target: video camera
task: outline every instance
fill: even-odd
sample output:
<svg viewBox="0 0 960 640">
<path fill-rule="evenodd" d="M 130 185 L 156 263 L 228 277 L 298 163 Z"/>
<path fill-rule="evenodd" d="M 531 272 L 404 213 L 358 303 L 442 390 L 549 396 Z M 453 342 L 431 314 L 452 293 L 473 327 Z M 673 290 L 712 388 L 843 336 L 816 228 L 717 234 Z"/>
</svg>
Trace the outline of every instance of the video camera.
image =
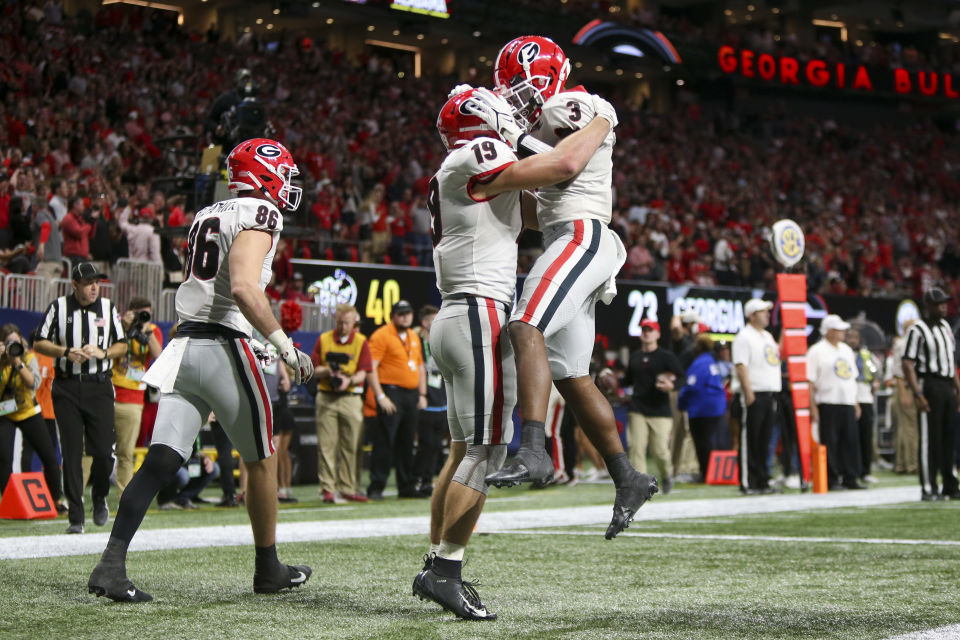
<svg viewBox="0 0 960 640">
<path fill-rule="evenodd" d="M 339 375 L 341 366 L 346 365 L 350 360 L 350 355 L 346 353 L 336 352 L 327 352 L 326 359 L 327 366 L 332 370 L 329 379 L 329 383 L 332 390 L 338 391 L 342 385 L 343 376 Z"/>
</svg>

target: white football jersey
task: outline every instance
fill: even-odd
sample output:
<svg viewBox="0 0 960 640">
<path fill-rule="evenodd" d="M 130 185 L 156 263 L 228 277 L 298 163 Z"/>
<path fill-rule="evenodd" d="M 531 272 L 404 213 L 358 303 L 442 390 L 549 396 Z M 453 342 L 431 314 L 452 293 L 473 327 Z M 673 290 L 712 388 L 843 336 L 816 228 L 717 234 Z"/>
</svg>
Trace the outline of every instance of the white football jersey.
<svg viewBox="0 0 960 640">
<path fill-rule="evenodd" d="M 266 200 L 248 197 L 242 197 L 219 202 L 205 208 L 196 214 L 188 236 L 188 249 L 185 265 L 185 277 L 176 294 L 176 310 L 180 322 L 189 321 L 218 324 L 235 329 L 250 337 L 253 327 L 243 315 L 232 297 L 228 258 L 232 244 L 241 231 L 249 229 L 270 233 L 272 237 L 271 247 L 263 261 L 259 283 L 261 291 L 267 286 L 271 276 L 273 259 L 283 222 L 283 218 L 276 206 Z"/>
<path fill-rule="evenodd" d="M 520 196 L 519 192 L 505 192 L 486 200 L 476 200 L 472 191 L 475 185 L 488 182 L 518 158 L 507 144 L 497 139 L 482 137 L 450 152 L 431 181 L 427 207 L 431 210 L 435 266 L 438 287 L 443 297 L 457 293 L 477 295 L 512 304 L 515 296 L 517 260 L 517 239 L 521 231 Z"/>
<path fill-rule="evenodd" d="M 575 177 L 571 183 L 563 187 L 555 185 L 538 189 L 536 193 L 538 201 L 538 219 L 541 230 L 555 224 L 581 219 L 599 219 L 604 225 L 609 224 L 612 216 L 612 150 L 617 138 L 612 129 L 580 174 Z M 583 128 L 596 117 L 591 94 L 581 90 L 568 90 L 556 94 L 546 101 L 542 109 L 542 114 L 531 134 L 536 138 L 555 147 L 566 133 Z"/>
</svg>

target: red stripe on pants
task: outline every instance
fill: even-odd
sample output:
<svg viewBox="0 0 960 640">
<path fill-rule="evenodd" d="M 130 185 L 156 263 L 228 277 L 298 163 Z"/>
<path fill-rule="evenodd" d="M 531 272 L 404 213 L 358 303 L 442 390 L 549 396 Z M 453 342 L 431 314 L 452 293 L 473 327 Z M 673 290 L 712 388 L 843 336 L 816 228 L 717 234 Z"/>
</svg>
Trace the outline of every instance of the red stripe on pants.
<svg viewBox="0 0 960 640">
<path fill-rule="evenodd" d="M 270 454 L 274 454 L 275 450 L 272 441 L 272 413 L 269 398 L 266 392 L 262 374 L 257 364 L 256 359 L 245 340 L 238 340 L 242 345 L 258 388 L 260 393 L 261 402 L 266 420 L 268 446 Z M 284 366 L 284 363 L 277 362 L 278 366 Z"/>
<path fill-rule="evenodd" d="M 491 300 L 485 299 L 491 329 L 491 345 L 494 362 L 493 374 L 494 400 L 492 422 L 491 445 L 500 443 L 502 436 L 502 427 L 504 396 L 501 339 L 501 327 L 498 316 L 496 304 Z"/>
<path fill-rule="evenodd" d="M 582 245 L 584 233 L 584 220 L 577 220 L 573 222 L 575 228 L 573 240 L 569 242 L 560 255 L 548 268 L 543 275 L 522 316 L 521 321 L 528 323 L 536 311 L 537 307 L 550 285 L 553 278 L 570 258 L 578 246 Z"/>
</svg>

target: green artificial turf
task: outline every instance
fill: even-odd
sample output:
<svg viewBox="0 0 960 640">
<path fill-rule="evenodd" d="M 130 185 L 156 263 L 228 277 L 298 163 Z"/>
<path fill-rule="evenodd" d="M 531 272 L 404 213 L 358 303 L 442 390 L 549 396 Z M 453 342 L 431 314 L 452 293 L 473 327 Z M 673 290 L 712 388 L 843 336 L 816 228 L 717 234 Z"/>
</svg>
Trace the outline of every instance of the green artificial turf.
<svg viewBox="0 0 960 640">
<path fill-rule="evenodd" d="M 527 638 L 739 638 L 752 639 L 799 638 L 882 639 L 902 633 L 960 623 L 960 545 L 896 544 L 898 540 L 960 541 L 960 503 L 917 503 L 665 521 L 639 520 L 616 541 L 603 540 L 603 526 L 551 527 L 540 533 L 501 533 L 476 535 L 470 545 L 464 576 L 481 579 L 480 597 L 501 619 L 482 623 L 459 621 L 436 605 L 411 597 L 411 585 L 427 546 L 423 535 L 280 544 L 281 560 L 312 565 L 315 575 L 301 588 L 271 597 L 252 594 L 253 551 L 247 546 L 130 553 L 127 571 L 138 586 L 157 597 L 153 603 L 123 606 L 87 594 L 86 581 L 96 556 L 0 561 L 0 638 Z M 490 507 L 504 510 L 608 503 L 611 488 L 602 484 L 500 492 Z M 303 504 L 281 511 L 281 520 L 426 515 L 427 501 L 394 500 L 351 508 L 310 504 L 316 488 L 302 488 Z M 206 508 L 196 512 L 150 512 L 148 526 L 165 527 L 247 522 L 243 511 Z M 735 496 L 734 488 L 688 488 L 682 486 L 665 500 Z M 3 535 L 28 535 L 45 528 L 60 534 L 62 526 L 3 522 Z M 847 540 L 863 538 L 891 540 L 878 545 Z M 892 478 L 883 478 L 883 486 L 908 483 Z M 790 536 L 796 540 L 767 539 L 760 536 Z"/>
</svg>

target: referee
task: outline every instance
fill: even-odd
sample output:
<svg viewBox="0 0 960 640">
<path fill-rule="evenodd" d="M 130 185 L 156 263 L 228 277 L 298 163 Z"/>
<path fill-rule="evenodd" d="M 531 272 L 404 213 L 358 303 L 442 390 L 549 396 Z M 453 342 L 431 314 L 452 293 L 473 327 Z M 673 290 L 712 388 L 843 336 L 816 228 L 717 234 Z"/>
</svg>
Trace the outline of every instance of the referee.
<svg viewBox="0 0 960 640">
<path fill-rule="evenodd" d="M 941 289 L 935 287 L 926 291 L 923 297 L 924 315 L 907 331 L 905 351 L 902 362 L 905 378 L 916 400 L 920 440 L 919 455 L 919 473 L 923 501 L 932 501 L 945 499 L 960 500 L 960 490 L 953 462 L 954 436 L 952 422 L 958 409 L 958 396 L 960 385 L 954 360 L 955 344 L 953 333 L 945 319 L 947 303 L 951 298 Z M 942 493 L 938 492 L 937 472 L 942 476 Z"/>
<path fill-rule="evenodd" d="M 94 523 L 101 527 L 110 518 L 106 500 L 109 490 L 109 478 L 113 467 L 114 423 L 114 394 L 111 378 L 112 359 L 124 356 L 127 350 L 126 340 L 117 307 L 108 299 L 100 297 L 100 280 L 105 277 L 89 262 L 80 262 L 72 270 L 72 294 L 60 297 L 53 301 L 46 312 L 34 346 L 35 351 L 54 358 L 55 379 L 52 388 L 52 399 L 59 429 L 63 464 L 64 492 L 68 501 L 69 533 L 83 533 L 84 526 L 83 483 L 81 462 L 85 440 L 87 453 L 93 457 L 91 473 Z"/>
</svg>

